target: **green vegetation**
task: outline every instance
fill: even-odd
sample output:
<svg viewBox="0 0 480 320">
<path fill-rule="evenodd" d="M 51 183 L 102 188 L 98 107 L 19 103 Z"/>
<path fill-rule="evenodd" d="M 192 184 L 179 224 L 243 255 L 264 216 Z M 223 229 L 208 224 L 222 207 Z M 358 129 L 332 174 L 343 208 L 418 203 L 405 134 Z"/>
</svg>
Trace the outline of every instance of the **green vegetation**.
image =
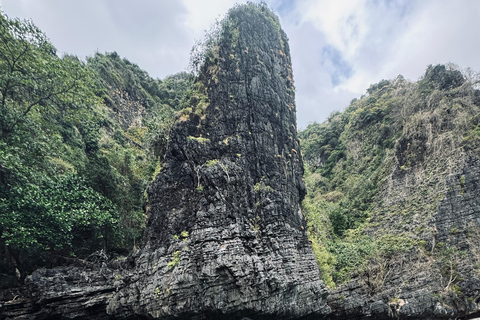
<svg viewBox="0 0 480 320">
<path fill-rule="evenodd" d="M 220 50 L 234 63 L 238 64 L 237 58 L 240 40 L 240 32 L 239 28 L 245 27 L 237 22 L 242 20 L 257 21 L 258 25 L 265 25 L 269 26 L 265 30 L 269 33 L 267 36 L 272 39 L 279 38 L 279 43 L 278 50 L 285 51 L 290 50 L 285 46 L 286 36 L 281 29 L 278 18 L 268 7 L 264 2 L 256 4 L 250 2 L 246 4 L 236 5 L 228 11 L 228 13 L 224 19 L 215 23 L 206 34 L 204 39 L 196 43 L 192 49 L 190 57 L 190 66 L 193 72 L 200 75 L 207 74 L 212 78 L 206 81 L 218 82 L 218 74 L 219 70 L 218 65 L 214 62 L 218 59 Z M 260 59 L 258 63 L 263 63 Z"/>
<path fill-rule="evenodd" d="M 322 124 L 313 123 L 300 133 L 303 154 L 306 167 L 305 180 L 308 192 L 303 204 L 307 218 L 310 239 L 325 283 L 332 285 L 345 282 L 354 275 L 372 272 L 377 275 L 381 273 L 381 269 L 403 253 L 413 250 L 426 251 L 425 247 L 432 238 L 432 232 L 428 222 L 436 212 L 437 204 L 443 196 L 444 172 L 451 172 L 462 163 L 461 158 L 466 152 L 479 151 L 478 116 L 480 105 L 479 92 L 476 88 L 478 76 L 469 71 L 463 73 L 454 66 L 428 66 L 424 77 L 415 83 L 408 82 L 400 76 L 393 80 L 384 80 L 371 86 L 360 99 L 354 99 L 344 112 L 335 112 Z M 385 279 L 378 278 L 372 289 L 380 288 Z M 463 190 L 466 176 L 460 176 L 459 187 Z M 453 227 L 449 234 L 454 234 L 458 231 Z M 416 222 L 410 223 L 413 216 Z"/>
<path fill-rule="evenodd" d="M 174 270 L 176 266 L 178 266 L 180 259 L 180 255 L 181 251 L 176 251 L 172 254 L 172 258 L 171 261 L 167 264 L 169 272 Z"/>
<path fill-rule="evenodd" d="M 274 189 L 270 186 L 265 184 L 264 179 L 265 181 L 265 177 L 262 177 L 261 180 L 254 185 L 254 189 L 255 193 L 259 193 L 261 192 L 266 193 L 274 191 Z"/>
<path fill-rule="evenodd" d="M 188 101 L 194 78 L 192 74 L 180 73 L 161 80 L 150 78 L 146 72 L 114 52 L 103 54 L 97 53 L 83 62 L 74 56 L 66 55 L 61 58 L 56 55 L 56 50 L 43 33 L 30 21 L 23 21 L 0 15 L 0 22 L 0 152 L 0 247 L 6 251 L 0 254 L 0 274 L 13 275 L 19 271 L 22 278 L 30 271 L 41 266 L 54 266 L 58 256 L 85 258 L 97 250 L 103 250 L 109 254 L 124 253 L 136 246 L 140 240 L 144 225 L 145 188 L 162 167 L 161 163 L 168 143 L 168 135 L 175 118 L 175 111 L 184 108 Z"/>
<path fill-rule="evenodd" d="M 184 241 L 188 240 L 189 234 L 189 232 L 185 230 L 181 232 L 181 236 L 183 240 Z"/>
<path fill-rule="evenodd" d="M 200 137 L 189 136 L 188 135 L 187 140 L 191 141 L 195 141 L 201 144 L 204 144 L 209 142 L 210 140 L 208 138 Z"/>
<path fill-rule="evenodd" d="M 76 254 L 86 249 L 90 251 L 111 245 L 110 238 L 114 236 L 117 217 L 115 204 L 93 184 L 84 173 L 91 155 L 95 154 L 95 135 L 92 129 L 105 120 L 105 115 L 94 92 L 94 74 L 77 58 L 70 56 L 58 58 L 54 47 L 49 42 L 44 34 L 30 22 L 10 19 L 2 15 L 0 19 L 0 37 L 2 44 L 0 51 L 0 206 L 0 243 L 6 251 L 1 262 L 2 273 L 13 273 L 16 268 L 24 278 L 27 269 L 48 260 L 41 253 L 46 251 L 64 254 Z M 90 239 L 86 244 L 83 239 Z"/>
<path fill-rule="evenodd" d="M 219 163 L 219 159 L 211 159 L 213 160 L 208 160 L 205 164 L 206 167 L 211 167 L 217 165 Z"/>
<path fill-rule="evenodd" d="M 57 57 L 55 48 L 33 23 L 0 16 L 0 181 L 0 246 L 6 253 L 0 255 L 0 276 L 20 273 L 22 278 L 37 267 L 55 265 L 57 256 L 87 259 L 94 251 L 103 250 L 109 254 L 124 253 L 137 246 L 144 228 L 145 188 L 161 170 L 171 128 L 175 120 L 202 119 L 210 105 L 207 88 L 217 82 L 222 72 L 216 63 L 220 50 L 228 51 L 225 57 L 238 65 L 240 31 L 235 20 L 246 14 L 252 19 L 260 19 L 272 26 L 269 37 L 279 37 L 278 51 L 288 50 L 276 16 L 263 4 L 249 4 L 250 10 L 238 10 L 237 6 L 208 35 L 192 54 L 192 67 L 204 77 L 196 78 L 191 74 L 180 73 L 161 80 L 152 78 L 137 66 L 115 53 L 97 53 L 83 61 L 74 56 Z M 424 77 L 416 83 L 407 82 L 402 76 L 372 85 L 364 96 L 353 100 L 345 112 L 335 112 L 323 123 L 309 125 L 300 135 L 306 168 L 305 181 L 308 192 L 303 204 L 308 226 L 308 233 L 324 282 L 331 287 L 349 280 L 355 274 L 372 274 L 372 291 L 381 288 L 389 262 L 399 255 L 415 251 L 434 256 L 446 282 L 445 287 L 458 295 L 462 293 L 455 283 L 457 271 L 454 261 L 462 258 L 444 243 L 430 243 L 433 231 L 428 223 L 435 212 L 445 186 L 442 175 L 455 171 L 463 155 L 480 151 L 480 94 L 477 74 L 462 72 L 452 66 L 428 66 Z M 257 208 L 262 197 L 274 191 L 262 178 L 254 187 Z M 228 166 L 214 159 L 205 162 L 204 167 L 220 166 L 230 180 Z M 210 144 L 207 137 L 187 136 L 188 144 Z M 167 267 L 171 272 L 180 262 L 180 251 L 175 251 Z M 253 231 L 260 231 L 261 217 L 257 215 L 249 221 Z M 174 240 L 188 241 L 189 234 L 186 230 L 173 236 Z M 458 178 L 458 189 L 463 193 L 467 183 L 464 174 Z M 451 228 L 448 235 L 455 236 L 463 230 Z M 223 140 L 224 146 L 235 142 L 231 136 Z M 195 191 L 201 194 L 206 191 L 199 183 Z"/>
<path fill-rule="evenodd" d="M 184 242 L 186 242 L 187 241 L 189 236 L 189 232 L 185 230 L 181 232 L 180 235 L 178 234 L 173 235 L 173 239 L 176 240 L 180 240 L 180 239 Z"/>
</svg>

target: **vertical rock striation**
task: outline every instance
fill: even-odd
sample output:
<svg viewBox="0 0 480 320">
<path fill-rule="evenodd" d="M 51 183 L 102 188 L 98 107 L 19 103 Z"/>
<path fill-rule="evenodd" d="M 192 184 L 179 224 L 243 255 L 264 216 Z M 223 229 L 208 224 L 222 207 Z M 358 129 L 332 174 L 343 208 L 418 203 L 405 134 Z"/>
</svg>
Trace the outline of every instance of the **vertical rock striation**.
<svg viewBox="0 0 480 320">
<path fill-rule="evenodd" d="M 429 222 L 429 227 L 434 230 L 432 243 L 427 244 L 431 256 L 422 256 L 419 251 L 413 249 L 403 255 L 385 264 L 385 270 L 376 270 L 370 274 L 366 272 L 334 290 L 328 298 L 332 312 L 326 319 L 410 319 L 414 320 L 463 319 L 478 319 L 480 308 L 480 281 L 477 267 L 479 262 L 480 242 L 480 231 L 479 227 L 480 215 L 480 190 L 478 186 L 480 179 L 480 161 L 475 157 L 466 156 L 462 167 L 456 172 L 444 177 L 445 183 L 445 192 L 436 209 L 436 213 Z M 380 276 L 383 285 L 373 289 L 372 283 Z M 440 252 L 433 256 L 435 247 L 440 248 Z M 413 226 L 419 226 L 413 222 Z"/>
<path fill-rule="evenodd" d="M 125 287 L 117 292 L 109 302 L 108 312 L 119 318 L 137 316 L 166 319 L 175 317 L 202 319 L 249 317 L 288 319 L 330 312 L 324 299 L 328 291 L 319 278 L 319 273 L 306 232 L 306 227 L 300 204 L 306 192 L 302 179 L 303 167 L 297 136 L 293 80 L 287 37 L 279 25 L 277 17 L 262 5 L 247 4 L 232 9 L 209 41 L 189 109 L 181 117 L 173 129 L 164 167 L 148 190 L 148 219 L 143 248 L 135 258 L 135 275 L 125 279 Z"/>
</svg>

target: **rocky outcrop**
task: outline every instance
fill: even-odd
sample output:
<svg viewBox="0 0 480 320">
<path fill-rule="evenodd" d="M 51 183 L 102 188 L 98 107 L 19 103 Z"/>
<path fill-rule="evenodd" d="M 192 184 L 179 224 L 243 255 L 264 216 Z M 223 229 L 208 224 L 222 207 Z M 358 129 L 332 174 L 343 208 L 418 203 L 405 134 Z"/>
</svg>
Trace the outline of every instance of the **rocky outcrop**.
<svg viewBox="0 0 480 320">
<path fill-rule="evenodd" d="M 0 319 L 36 319 L 40 320 L 55 319 L 112 319 L 106 312 L 107 302 L 118 288 L 122 276 L 118 268 L 112 265 L 108 266 L 104 263 L 78 266 L 67 266 L 50 269 L 39 269 L 27 278 L 26 285 L 20 288 L 0 291 Z"/>
<path fill-rule="evenodd" d="M 328 298 L 328 304 L 332 310 L 329 319 L 463 319 L 471 319 L 480 315 L 480 274 L 478 268 L 480 257 L 480 161 L 475 143 L 464 138 L 450 140 L 454 132 L 460 137 L 469 135 L 468 128 L 457 120 L 475 115 L 480 107 L 472 101 L 474 96 L 466 88 L 458 92 L 448 92 L 457 99 L 446 99 L 420 114 L 413 115 L 396 144 L 396 150 L 391 175 L 385 178 L 376 209 L 366 225 L 365 232 L 373 238 L 393 234 L 397 247 L 388 255 L 370 257 L 367 266 L 353 276 L 352 280 L 332 291 Z M 442 107 L 447 110 L 462 103 L 450 116 L 446 111 L 441 118 L 434 118 Z M 397 249 L 399 245 L 409 246 L 408 250 Z M 443 124 L 438 126 L 435 120 Z"/>
<path fill-rule="evenodd" d="M 121 272 L 107 267 L 88 271 L 83 268 L 69 267 L 38 271 L 29 277 L 31 296 L 25 312 L 35 319 L 58 318 L 87 319 L 94 314 L 96 319 L 110 318 L 121 319 L 238 319 L 245 317 L 260 319 L 292 319 L 329 313 L 326 303 L 327 290 L 319 277 L 319 271 L 306 232 L 306 225 L 300 204 L 305 194 L 305 187 L 302 179 L 303 167 L 297 136 L 293 80 L 287 37 L 280 27 L 277 17 L 264 5 L 247 4 L 233 8 L 209 41 L 195 91 L 190 98 L 191 106 L 182 112 L 172 130 L 163 168 L 148 190 L 147 226 L 142 250 L 130 257 L 128 268 Z"/>
<path fill-rule="evenodd" d="M 446 113 L 457 112 L 459 120 L 445 121 L 431 105 L 420 114 L 402 122 L 402 131 L 385 159 L 385 174 L 369 219 L 361 233 L 374 239 L 383 239 L 393 247 L 369 258 L 348 282 L 332 290 L 323 285 L 306 230 L 306 225 L 300 204 L 305 195 L 302 158 L 297 136 L 293 80 L 287 37 L 280 27 L 277 17 L 263 5 L 248 4 L 235 7 L 210 36 L 201 55 L 199 76 L 189 97 L 189 107 L 181 111 L 172 129 L 162 170 L 148 190 L 147 225 L 142 248 L 122 263 L 103 263 L 38 270 L 28 277 L 26 287 L 0 295 L 0 319 L 332 319 L 435 319 L 474 318 L 480 311 L 480 280 L 478 267 L 480 256 L 480 167 L 478 151 L 464 147 L 450 130 L 472 118 L 478 110 L 460 113 L 460 106 L 469 105 L 468 95 L 452 91 L 449 96 L 464 100 L 442 101 Z M 435 76 L 441 90 L 453 90 L 464 83 L 455 77 Z M 141 113 L 131 113 L 129 125 Z M 435 104 L 433 95 L 428 104 Z"/>
<path fill-rule="evenodd" d="M 478 159 L 468 158 L 460 172 L 445 177 L 446 193 L 437 206 L 437 212 L 428 224 L 433 232 L 431 242 L 426 244 L 428 251 L 416 248 L 372 266 L 369 270 L 331 293 L 327 301 L 332 310 L 329 319 L 432 319 L 448 319 L 463 318 L 467 319 L 478 317 L 480 313 L 480 279 L 475 266 L 478 266 L 480 247 L 480 230 L 478 225 L 480 221 L 480 190 L 478 186 L 480 179 L 480 167 Z"/>
<path fill-rule="evenodd" d="M 218 38 L 213 46 L 208 47 L 190 112 L 183 115 L 173 129 L 164 167 L 148 191 L 148 219 L 143 248 L 135 259 L 135 277 L 109 301 L 108 312 L 118 318 L 142 315 L 149 318 L 234 319 L 244 317 L 282 319 L 298 318 L 307 315 L 328 313 L 325 298 L 327 291 L 319 278 L 318 269 L 306 232 L 306 227 L 300 204 L 306 191 L 302 179 L 303 167 L 296 130 L 294 91 L 287 38 L 279 26 L 277 18 L 264 6 L 247 5 L 232 9 L 222 24 Z"/>
</svg>

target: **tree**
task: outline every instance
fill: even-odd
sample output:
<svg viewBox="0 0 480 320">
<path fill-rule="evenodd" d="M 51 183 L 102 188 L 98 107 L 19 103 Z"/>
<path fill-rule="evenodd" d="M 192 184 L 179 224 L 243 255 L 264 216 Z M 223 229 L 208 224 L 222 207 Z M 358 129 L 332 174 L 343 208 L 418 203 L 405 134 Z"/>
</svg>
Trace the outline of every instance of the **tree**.
<svg viewBox="0 0 480 320">
<path fill-rule="evenodd" d="M 26 270 L 25 263 L 39 255 L 34 251 L 73 254 L 72 241 L 88 232 L 92 243 L 105 242 L 108 228 L 115 222 L 112 203 L 96 192 L 75 174 L 84 164 L 86 158 L 84 154 L 85 142 L 77 127 L 90 122 L 94 118 L 98 118 L 98 100 L 92 88 L 93 82 L 92 74 L 77 57 L 67 55 L 59 59 L 54 47 L 43 33 L 30 21 L 23 21 L 0 15 L 0 245 L 5 248 L 5 255 L 0 255 L 0 273 L 12 273 L 14 269 L 20 270 L 23 278 Z M 2 270 L 1 263 L 5 258 L 9 268 Z"/>
<path fill-rule="evenodd" d="M 0 139 L 4 139 L 17 129 L 19 125 L 26 122 L 29 115 L 37 108 L 64 108 L 93 97 L 87 94 L 91 85 L 89 73 L 80 60 L 72 56 L 66 56 L 61 60 L 56 54 L 56 50 L 45 35 L 29 20 L 10 19 L 0 14 Z"/>
<path fill-rule="evenodd" d="M 7 254 L 12 258 L 10 262 L 25 277 L 25 271 L 19 257 L 18 250 L 27 249 L 40 249 L 44 251 L 57 252 L 69 255 L 76 252 L 71 246 L 75 243 L 82 242 L 82 238 L 87 238 L 89 243 L 94 245 L 103 242 L 103 247 L 107 247 L 108 235 L 117 221 L 116 209 L 113 204 L 86 184 L 85 180 L 74 174 L 68 174 L 56 179 L 51 179 L 44 177 L 41 184 L 26 183 L 14 185 L 8 199 L 3 199 L 0 203 L 0 234 L 6 246 Z M 88 248 L 92 251 L 99 248 Z"/>
</svg>

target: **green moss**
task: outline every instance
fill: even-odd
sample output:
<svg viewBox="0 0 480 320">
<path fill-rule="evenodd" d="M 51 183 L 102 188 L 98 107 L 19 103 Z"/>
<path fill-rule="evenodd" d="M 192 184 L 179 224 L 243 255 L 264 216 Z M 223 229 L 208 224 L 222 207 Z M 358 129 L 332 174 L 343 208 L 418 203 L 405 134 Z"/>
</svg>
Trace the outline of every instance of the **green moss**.
<svg viewBox="0 0 480 320">
<path fill-rule="evenodd" d="M 452 292 L 453 292 L 458 296 L 464 295 L 463 294 L 461 287 L 455 284 L 455 286 L 454 284 L 451 288 Z"/>
<path fill-rule="evenodd" d="M 453 235 L 458 233 L 460 232 L 458 228 L 454 227 L 455 228 L 451 228 L 449 231 L 449 233 Z"/>
<path fill-rule="evenodd" d="M 185 230 L 181 232 L 181 236 L 183 241 L 184 241 L 188 240 L 189 234 L 189 232 Z"/>
<path fill-rule="evenodd" d="M 231 141 L 232 137 L 227 137 L 222 140 L 223 144 L 228 146 L 230 143 L 230 139 Z"/>
<path fill-rule="evenodd" d="M 259 193 L 261 192 L 266 193 L 274 191 L 274 189 L 270 186 L 265 184 L 264 179 L 265 181 L 265 177 L 262 177 L 260 181 L 254 185 L 254 189 L 255 193 Z"/>
<path fill-rule="evenodd" d="M 250 223 L 249 223 L 251 230 L 252 228 L 255 232 L 259 232 L 260 230 L 260 225 L 261 219 L 259 215 L 256 215 L 254 219 L 250 219 Z"/>
<path fill-rule="evenodd" d="M 187 139 L 189 141 L 195 141 L 199 143 L 204 144 L 208 143 L 210 141 L 209 139 L 204 137 L 200 137 L 188 136 Z"/>
<path fill-rule="evenodd" d="M 211 167 L 217 165 L 219 163 L 219 159 L 211 159 L 213 160 L 208 160 L 205 164 L 206 167 Z"/>
<path fill-rule="evenodd" d="M 180 255 L 181 251 L 176 251 L 172 254 L 172 258 L 171 261 L 167 264 L 168 268 L 169 271 L 173 271 L 178 264 L 179 264 L 180 260 Z"/>
<path fill-rule="evenodd" d="M 272 186 L 266 185 L 262 182 L 260 182 L 254 185 L 254 190 L 256 193 L 263 192 L 271 192 L 275 190 L 271 187 Z"/>
</svg>

